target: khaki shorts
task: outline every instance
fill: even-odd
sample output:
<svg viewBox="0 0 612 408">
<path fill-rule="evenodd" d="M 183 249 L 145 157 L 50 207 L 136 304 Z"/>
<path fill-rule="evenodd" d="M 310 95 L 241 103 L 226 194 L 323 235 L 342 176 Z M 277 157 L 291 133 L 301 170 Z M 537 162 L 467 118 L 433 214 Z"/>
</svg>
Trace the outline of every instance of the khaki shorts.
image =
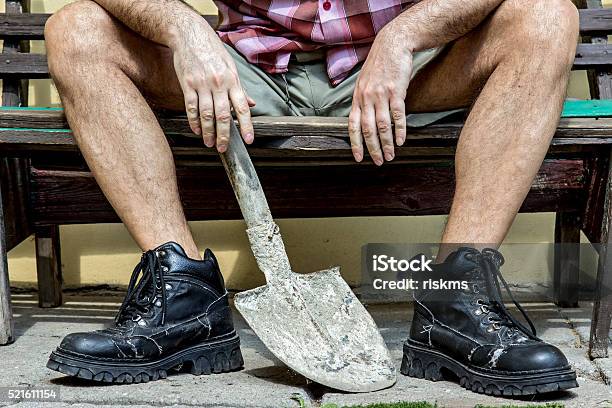
<svg viewBox="0 0 612 408">
<path fill-rule="evenodd" d="M 325 60 L 322 55 L 312 54 L 299 54 L 292 58 L 286 74 L 269 74 L 247 60 L 230 46 L 225 45 L 235 61 L 241 82 L 248 95 L 256 101 L 256 106 L 251 109 L 252 116 L 325 116 L 348 117 L 351 109 L 353 91 L 361 68 L 359 64 L 346 79 L 335 87 L 331 85 L 327 74 Z M 425 126 L 461 110 L 412 114 L 407 114 L 407 125 L 413 127 Z M 442 48 L 437 48 L 415 53 L 413 61 L 413 76 L 439 54 Z"/>
</svg>

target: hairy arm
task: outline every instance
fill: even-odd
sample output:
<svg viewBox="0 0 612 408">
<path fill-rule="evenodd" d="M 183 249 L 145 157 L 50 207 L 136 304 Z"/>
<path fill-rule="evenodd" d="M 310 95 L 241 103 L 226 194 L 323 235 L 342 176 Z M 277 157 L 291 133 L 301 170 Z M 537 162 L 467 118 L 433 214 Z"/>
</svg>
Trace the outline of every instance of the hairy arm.
<svg viewBox="0 0 612 408">
<path fill-rule="evenodd" d="M 192 131 L 202 137 L 207 147 L 216 146 L 219 152 L 223 152 L 227 149 L 233 110 L 240 124 L 240 130 L 245 142 L 252 143 L 254 135 L 250 114 L 250 108 L 255 102 L 246 95 L 240 83 L 235 63 L 212 27 L 192 7 L 180 0 L 94 0 L 102 7 L 132 30 L 145 38 L 170 48 L 173 52 L 174 67 L 185 98 L 185 108 Z"/>
<path fill-rule="evenodd" d="M 216 36 L 215 32 L 207 23 L 192 7 L 180 0 L 94 0 L 124 24 L 147 39 L 172 48 L 181 41 L 193 36 L 195 30 L 200 31 L 198 35 L 205 33 L 211 36 Z"/>
<path fill-rule="evenodd" d="M 390 23 L 388 27 L 400 41 L 404 42 L 410 52 L 418 51 L 443 45 L 457 39 L 473 29 L 479 24 L 496 8 L 505 0 L 422 0 L 401 14 Z"/>
</svg>

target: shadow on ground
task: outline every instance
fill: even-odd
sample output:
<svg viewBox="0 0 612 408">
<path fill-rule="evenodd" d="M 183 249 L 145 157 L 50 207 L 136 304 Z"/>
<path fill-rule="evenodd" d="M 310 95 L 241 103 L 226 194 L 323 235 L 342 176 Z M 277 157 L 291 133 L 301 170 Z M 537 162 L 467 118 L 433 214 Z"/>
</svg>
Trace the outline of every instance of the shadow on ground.
<svg viewBox="0 0 612 408">
<path fill-rule="evenodd" d="M 561 402 L 567 407 L 589 407 L 612 406 L 612 389 L 603 382 L 612 372 L 612 364 L 600 361 L 592 362 L 586 357 L 586 339 L 590 307 L 560 310 L 552 304 L 525 304 L 526 308 L 534 320 L 542 338 L 559 346 L 566 354 L 578 373 L 580 387 L 576 390 L 511 400 L 476 394 L 462 388 L 454 381 L 433 382 L 398 375 L 398 383 L 389 389 L 365 394 L 340 393 L 314 383 L 288 369 L 269 352 L 238 314 L 233 314 L 240 337 L 245 363 L 244 370 L 220 375 L 196 376 L 186 373 L 176 373 L 163 380 L 144 384 L 112 385 L 66 377 L 45 367 L 48 356 L 66 334 L 77 331 L 97 330 L 111 323 L 122 299 L 119 293 L 68 294 L 64 306 L 53 309 L 38 309 L 35 294 L 14 294 L 13 299 L 17 339 L 14 344 L 0 348 L 0 386 L 54 386 L 60 390 L 60 401 L 66 404 L 127 405 L 146 405 L 150 406 L 173 405 L 231 407 L 299 407 L 301 403 L 308 407 L 329 403 L 340 406 L 381 402 L 414 401 L 426 401 L 436 403 L 441 407 L 473 407 L 479 404 L 498 406 L 506 404 L 523 405 L 530 403 Z M 399 368 L 402 355 L 402 344 L 408 334 L 411 312 L 408 304 L 372 305 L 367 307 L 375 319 Z"/>
</svg>

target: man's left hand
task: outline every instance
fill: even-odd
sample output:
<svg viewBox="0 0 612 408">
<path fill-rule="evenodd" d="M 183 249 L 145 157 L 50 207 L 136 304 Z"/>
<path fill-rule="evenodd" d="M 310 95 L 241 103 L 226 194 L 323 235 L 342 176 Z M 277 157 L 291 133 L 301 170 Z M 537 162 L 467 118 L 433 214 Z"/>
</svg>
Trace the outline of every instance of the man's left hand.
<svg viewBox="0 0 612 408">
<path fill-rule="evenodd" d="M 412 53 L 408 47 L 405 38 L 398 38 L 390 24 L 379 32 L 359 75 L 354 91 L 352 108 L 349 118 L 349 131 L 354 158 L 359 163 L 364 157 L 363 141 L 364 142 L 375 164 L 379 166 L 383 164 L 384 160 L 391 161 L 394 157 L 394 136 L 392 126 L 393 121 L 395 133 L 395 142 L 401 146 L 406 138 L 406 126 L 405 99 L 412 72 Z"/>
</svg>

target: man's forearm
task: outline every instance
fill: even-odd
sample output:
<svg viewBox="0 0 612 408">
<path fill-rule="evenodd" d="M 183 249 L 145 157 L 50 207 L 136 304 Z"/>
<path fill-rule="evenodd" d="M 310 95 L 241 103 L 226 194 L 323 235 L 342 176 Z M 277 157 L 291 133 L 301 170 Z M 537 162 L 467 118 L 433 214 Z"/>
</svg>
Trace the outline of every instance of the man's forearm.
<svg viewBox="0 0 612 408">
<path fill-rule="evenodd" d="M 423 0 L 401 14 L 390 23 L 395 37 L 411 52 L 418 51 L 443 45 L 460 37 L 473 29 L 479 24 L 496 8 L 501 4 L 503 0 Z"/>
<path fill-rule="evenodd" d="M 210 34 L 214 36 L 214 31 L 198 13 L 187 4 L 180 0 L 94 0 L 111 14 L 133 30 L 146 38 L 163 45 L 170 47 L 187 37 L 189 32 L 194 26 L 206 27 Z"/>
</svg>

